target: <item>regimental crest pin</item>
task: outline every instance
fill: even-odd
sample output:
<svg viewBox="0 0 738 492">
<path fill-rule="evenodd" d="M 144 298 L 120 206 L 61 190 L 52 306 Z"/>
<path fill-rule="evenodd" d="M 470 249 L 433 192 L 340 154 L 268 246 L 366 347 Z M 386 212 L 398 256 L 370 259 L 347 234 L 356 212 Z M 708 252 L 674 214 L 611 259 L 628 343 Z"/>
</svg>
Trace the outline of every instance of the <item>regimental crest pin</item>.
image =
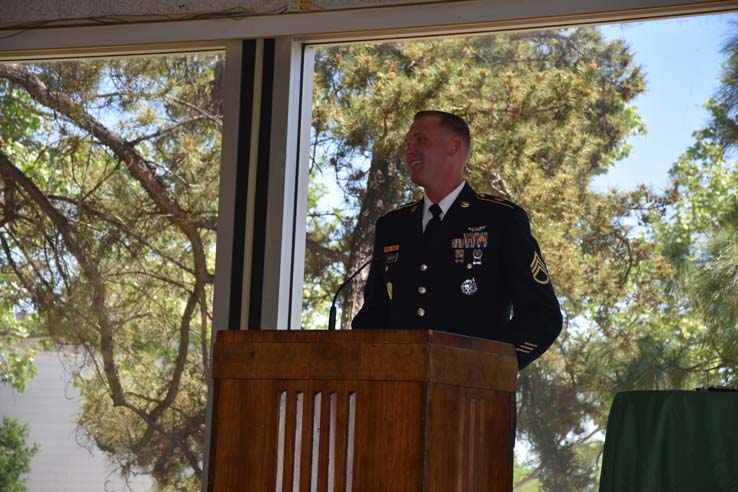
<svg viewBox="0 0 738 492">
<path fill-rule="evenodd" d="M 531 271 L 534 281 L 542 285 L 546 285 L 550 282 L 550 278 L 545 263 L 539 255 L 536 250 L 534 253 L 533 259 L 530 265 Z"/>
<path fill-rule="evenodd" d="M 477 292 L 478 288 L 475 278 L 467 279 L 460 286 L 461 290 L 464 295 L 472 295 Z"/>
<path fill-rule="evenodd" d="M 485 230 L 487 227 L 487 225 L 481 225 L 479 226 L 468 226 L 468 228 L 467 229 L 472 232 L 479 232 Z"/>
</svg>

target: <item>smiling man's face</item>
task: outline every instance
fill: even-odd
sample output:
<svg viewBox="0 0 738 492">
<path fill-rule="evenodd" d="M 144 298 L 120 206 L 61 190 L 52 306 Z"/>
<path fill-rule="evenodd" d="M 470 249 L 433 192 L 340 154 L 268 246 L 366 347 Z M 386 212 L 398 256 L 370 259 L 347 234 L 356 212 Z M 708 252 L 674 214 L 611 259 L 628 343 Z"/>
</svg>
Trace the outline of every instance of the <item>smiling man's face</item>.
<svg viewBox="0 0 738 492">
<path fill-rule="evenodd" d="M 410 171 L 411 179 L 416 185 L 424 187 L 428 195 L 442 193 L 446 190 L 450 191 L 459 184 L 462 178 L 465 155 L 461 138 L 440 123 L 440 117 L 434 115 L 422 117 L 414 121 L 406 137 L 405 159 Z"/>
</svg>

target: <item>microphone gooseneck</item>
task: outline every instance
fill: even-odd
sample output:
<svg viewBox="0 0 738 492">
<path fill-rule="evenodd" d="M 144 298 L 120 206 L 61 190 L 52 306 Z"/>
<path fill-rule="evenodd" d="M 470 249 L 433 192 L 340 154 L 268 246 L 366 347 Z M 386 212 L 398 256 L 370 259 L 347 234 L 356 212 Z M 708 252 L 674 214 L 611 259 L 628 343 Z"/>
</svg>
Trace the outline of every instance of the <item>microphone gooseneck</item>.
<svg viewBox="0 0 738 492">
<path fill-rule="evenodd" d="M 335 293 L 329 313 L 329 324 L 328 329 L 332 331 L 336 329 L 336 304 L 338 296 L 342 289 L 357 275 L 368 265 L 374 261 L 379 258 L 372 257 L 363 264 L 339 286 Z"/>
</svg>

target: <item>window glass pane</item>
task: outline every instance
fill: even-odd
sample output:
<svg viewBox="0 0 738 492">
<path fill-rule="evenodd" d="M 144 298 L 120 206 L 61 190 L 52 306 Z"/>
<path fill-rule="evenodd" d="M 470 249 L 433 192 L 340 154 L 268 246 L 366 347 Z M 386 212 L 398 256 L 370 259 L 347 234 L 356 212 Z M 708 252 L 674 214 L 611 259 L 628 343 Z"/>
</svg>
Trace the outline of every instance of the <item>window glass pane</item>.
<svg viewBox="0 0 738 492">
<path fill-rule="evenodd" d="M 735 256 L 718 253 L 734 245 L 738 174 L 735 163 L 735 128 L 738 47 L 735 13 L 637 23 L 402 42 L 345 45 L 319 49 L 316 59 L 303 315 L 303 328 L 325 329 L 330 302 L 340 283 L 371 257 L 375 222 L 387 211 L 423 197 L 420 189 L 411 184 L 404 156 L 405 135 L 417 110 L 439 109 L 463 116 L 472 130 L 472 149 L 464 175 L 474 190 L 510 200 L 526 210 L 553 279 L 565 319 L 562 335 L 543 357 L 521 372 L 518 398 L 516 490 L 595 490 L 609 404 L 615 392 L 627 389 L 693 388 L 705 384 L 736 384 L 737 347 L 733 328 L 738 320 L 735 286 Z M 366 270 L 339 295 L 339 326 L 345 330 L 362 305 Z"/>
<path fill-rule="evenodd" d="M 134 490 L 148 490 L 154 483 L 163 490 L 199 490 L 202 457 L 214 261 L 221 131 L 223 55 L 215 53 L 23 65 L 0 65 L 0 331 L 7 335 L 0 344 L 1 414 L 28 426 L 27 442 L 40 444 L 26 479 L 29 490 L 90 490 L 121 489 L 126 480 Z M 37 377 L 31 368 L 33 351 L 36 355 Z"/>
</svg>

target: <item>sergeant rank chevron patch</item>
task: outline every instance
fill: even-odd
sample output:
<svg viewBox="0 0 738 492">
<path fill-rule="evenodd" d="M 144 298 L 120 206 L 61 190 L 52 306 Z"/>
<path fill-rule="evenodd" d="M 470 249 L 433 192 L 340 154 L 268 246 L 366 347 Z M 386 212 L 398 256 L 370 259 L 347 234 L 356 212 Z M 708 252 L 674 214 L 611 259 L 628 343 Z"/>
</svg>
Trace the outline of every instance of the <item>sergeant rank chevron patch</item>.
<svg viewBox="0 0 738 492">
<path fill-rule="evenodd" d="M 546 265 L 538 254 L 538 252 L 534 252 L 534 256 L 532 261 L 530 265 L 532 275 L 534 280 L 538 283 L 544 285 L 548 284 L 550 280 Z"/>
</svg>

